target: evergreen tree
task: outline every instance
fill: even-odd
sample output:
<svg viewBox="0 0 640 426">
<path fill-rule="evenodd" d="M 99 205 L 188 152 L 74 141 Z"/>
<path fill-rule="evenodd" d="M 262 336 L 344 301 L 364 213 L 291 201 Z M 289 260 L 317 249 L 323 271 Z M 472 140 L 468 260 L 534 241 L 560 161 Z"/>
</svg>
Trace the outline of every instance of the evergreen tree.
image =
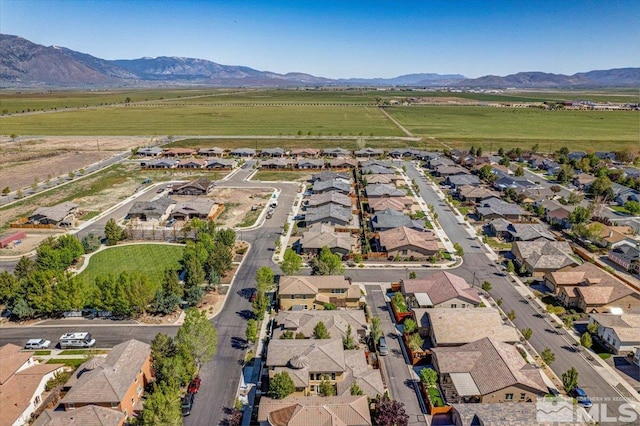
<svg viewBox="0 0 640 426">
<path fill-rule="evenodd" d="M 26 278 L 29 274 L 35 270 L 36 266 L 34 262 L 28 257 L 22 256 L 16 265 L 14 272 L 16 278 L 20 280 Z"/>
<path fill-rule="evenodd" d="M 252 343 L 256 343 L 258 336 L 258 326 L 257 321 L 253 319 L 249 319 L 247 323 L 246 330 L 245 332 L 247 340 Z"/>
<path fill-rule="evenodd" d="M 313 330 L 313 337 L 316 339 L 330 339 L 330 335 L 323 321 L 319 321 L 316 325 Z"/>
<path fill-rule="evenodd" d="M 0 272 L 0 303 L 4 303 L 8 300 L 15 295 L 19 288 L 19 280 L 13 275 L 6 271 Z"/>
<path fill-rule="evenodd" d="M 320 382 L 318 392 L 320 396 L 326 397 L 331 396 L 335 396 L 337 392 L 336 389 L 335 385 L 333 384 L 329 381 L 329 377 L 327 375 L 323 375 L 322 381 Z"/>
<path fill-rule="evenodd" d="M 562 374 L 562 382 L 564 387 L 567 392 L 577 387 L 578 387 L 578 373 L 574 366 L 568 370 Z"/>
<path fill-rule="evenodd" d="M 286 371 L 284 371 L 275 374 L 274 377 L 270 379 L 269 384 L 269 397 L 276 399 L 284 399 L 295 391 L 295 385 L 293 381 L 289 375 Z"/>
<path fill-rule="evenodd" d="M 346 335 L 343 339 L 343 346 L 345 350 L 350 350 L 355 348 L 355 343 L 352 334 L 352 328 L 351 324 L 348 324 Z"/>
<path fill-rule="evenodd" d="M 152 392 L 146 397 L 141 417 L 143 426 L 165 425 L 170 426 L 181 426 L 183 423 L 180 401 L 180 392 L 179 387 L 161 383 L 162 384 L 154 384 Z"/>
<path fill-rule="evenodd" d="M 118 226 L 113 217 L 106 222 L 104 233 L 107 241 L 107 245 L 111 246 L 117 244 L 123 237 L 123 229 L 119 226 Z"/>
<path fill-rule="evenodd" d="M 183 324 L 179 329 L 176 338 L 176 345 L 184 344 L 187 349 L 193 356 L 198 366 L 202 365 L 211 359 L 215 354 L 217 350 L 217 343 L 218 337 L 216 328 L 208 321 L 204 312 L 200 312 L 194 308 L 190 308 L 186 310 L 186 316 Z"/>
<path fill-rule="evenodd" d="M 302 267 L 302 258 L 295 252 L 291 248 L 287 248 L 284 253 L 283 260 L 281 265 L 281 269 L 284 275 L 292 275 L 298 272 Z"/>
</svg>

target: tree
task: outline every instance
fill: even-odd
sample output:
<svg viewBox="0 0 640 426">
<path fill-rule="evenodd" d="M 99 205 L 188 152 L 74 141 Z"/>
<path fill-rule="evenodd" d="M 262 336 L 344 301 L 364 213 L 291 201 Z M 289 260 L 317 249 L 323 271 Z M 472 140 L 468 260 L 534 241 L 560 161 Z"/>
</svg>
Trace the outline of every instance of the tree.
<svg viewBox="0 0 640 426">
<path fill-rule="evenodd" d="M 183 420 L 180 403 L 180 391 L 178 387 L 161 383 L 153 385 L 153 391 L 149 394 L 145 400 L 144 406 L 141 417 L 143 426 L 152 426 L 160 424 L 174 426 L 182 425 Z"/>
<path fill-rule="evenodd" d="M 328 247 L 324 246 L 317 257 L 312 260 L 311 264 L 314 275 L 338 275 L 344 273 L 344 268 L 340 256 L 332 253 Z"/>
<path fill-rule="evenodd" d="M 123 237 L 123 229 L 119 226 L 117 224 L 113 218 L 111 218 L 106 222 L 104 233 L 107 241 L 107 245 L 110 246 L 117 244 Z"/>
<path fill-rule="evenodd" d="M 409 334 L 410 334 L 414 333 L 417 329 L 417 325 L 416 321 L 411 318 L 407 318 L 404 322 L 403 327 L 404 333 Z"/>
<path fill-rule="evenodd" d="M 330 382 L 329 380 L 329 376 L 327 375 L 323 375 L 322 380 L 319 385 L 318 392 L 321 396 L 326 397 L 331 396 L 335 396 L 337 392 L 336 389 L 335 385 Z"/>
<path fill-rule="evenodd" d="M 525 340 L 529 340 L 531 337 L 533 333 L 532 329 L 528 328 L 526 328 L 521 331 L 521 332 Z"/>
<path fill-rule="evenodd" d="M 515 267 L 512 261 L 510 260 L 508 260 L 505 266 L 505 271 L 510 274 L 514 273 L 515 271 Z"/>
<path fill-rule="evenodd" d="M 539 148 L 539 144 L 537 143 L 532 146 L 531 151 L 534 154 L 536 154 Z"/>
<path fill-rule="evenodd" d="M 186 310 L 186 315 L 183 325 L 180 327 L 176 336 L 176 344 L 184 344 L 189 352 L 193 355 L 197 365 L 199 366 L 208 361 L 214 356 L 217 350 L 217 342 L 218 338 L 216 329 L 211 322 L 208 321 L 204 312 L 200 312 L 195 308 L 190 308 Z"/>
<path fill-rule="evenodd" d="M 416 279 L 417 275 L 418 274 L 414 271 L 410 271 L 409 274 L 409 279 Z"/>
<path fill-rule="evenodd" d="M 82 238 L 81 243 L 83 247 L 85 253 L 90 253 L 96 251 L 101 245 L 101 241 L 100 237 L 93 233 L 91 233 Z"/>
<path fill-rule="evenodd" d="M 481 288 L 485 291 L 488 292 L 492 290 L 492 284 L 490 282 L 486 281 L 485 280 L 482 284 Z"/>
<path fill-rule="evenodd" d="M 276 399 L 284 399 L 295 391 L 295 385 L 293 381 L 289 375 L 286 371 L 284 371 L 275 374 L 274 377 L 270 379 L 269 384 L 269 397 Z"/>
<path fill-rule="evenodd" d="M 2 190 L 2 195 L 5 196 L 6 196 L 11 192 L 9 187 L 8 186 L 6 187 Z"/>
<path fill-rule="evenodd" d="M 264 319 L 265 312 L 269 307 L 269 299 L 263 291 L 258 291 L 254 300 L 252 304 L 254 316 L 260 321 Z"/>
<path fill-rule="evenodd" d="M 215 241 L 224 245 L 230 248 L 234 246 L 236 238 L 236 232 L 230 228 L 222 229 L 217 231 L 215 237 Z"/>
<path fill-rule="evenodd" d="M 414 352 L 420 351 L 424 343 L 424 339 L 418 334 L 420 333 L 413 333 L 408 337 L 407 342 L 410 349 Z"/>
<path fill-rule="evenodd" d="M 514 310 L 511 310 L 511 311 L 507 313 L 507 318 L 512 321 L 515 320 L 516 316 L 516 314 Z"/>
<path fill-rule="evenodd" d="M 357 396 L 364 395 L 364 391 L 359 387 L 358 383 L 354 381 L 351 386 L 350 389 L 350 395 L 355 396 Z"/>
<path fill-rule="evenodd" d="M 518 166 L 515 171 L 514 174 L 516 177 L 520 177 L 524 176 L 525 173 L 523 168 L 522 166 Z"/>
<path fill-rule="evenodd" d="M 16 293 L 19 288 L 19 280 L 12 274 L 7 271 L 0 272 L 0 303 L 4 303 L 16 294 Z"/>
<path fill-rule="evenodd" d="M 575 205 L 580 203 L 584 200 L 584 196 L 575 192 L 571 192 L 568 197 L 567 200 L 567 204 L 571 205 Z"/>
<path fill-rule="evenodd" d="M 348 324 L 346 335 L 343 339 L 343 346 L 345 350 L 350 350 L 354 349 L 356 345 L 355 344 L 353 337 L 352 327 L 351 324 Z"/>
<path fill-rule="evenodd" d="M 639 214 L 640 212 L 640 202 L 634 201 L 629 200 L 624 203 L 624 208 L 630 213 L 635 216 Z"/>
<path fill-rule="evenodd" d="M 552 185 L 549 189 L 555 194 L 556 194 L 562 191 L 562 187 L 558 185 Z"/>
<path fill-rule="evenodd" d="M 477 157 L 481 157 L 483 152 L 482 147 L 478 147 L 475 154 Z"/>
<path fill-rule="evenodd" d="M 574 366 L 564 373 L 563 373 L 561 378 L 564 387 L 567 392 L 577 387 L 578 387 L 578 373 Z"/>
<path fill-rule="evenodd" d="M 456 252 L 456 255 L 461 257 L 464 256 L 464 250 L 462 246 L 458 243 L 456 241 L 453 246 Z"/>
<path fill-rule="evenodd" d="M 421 381 L 428 387 L 433 387 L 435 386 L 437 382 L 438 376 L 437 372 L 434 369 L 430 368 L 423 368 L 420 372 Z"/>
<path fill-rule="evenodd" d="M 378 317 L 374 317 L 371 319 L 371 323 L 370 334 L 373 340 L 374 344 L 376 344 L 377 345 L 379 340 L 382 336 L 383 335 L 383 331 L 381 327 L 381 321 Z"/>
<path fill-rule="evenodd" d="M 14 275 L 20 280 L 25 278 L 34 271 L 36 267 L 35 262 L 28 257 L 22 256 L 16 265 L 14 271 Z"/>
<path fill-rule="evenodd" d="M 540 353 L 541 359 L 542 357 L 543 362 L 549 366 L 555 361 L 555 355 L 551 350 L 551 349 L 547 347 Z"/>
<path fill-rule="evenodd" d="M 587 330 L 590 334 L 595 335 L 598 333 L 598 324 L 594 322 L 593 323 L 589 323 L 587 326 Z"/>
<path fill-rule="evenodd" d="M 388 395 L 385 394 L 380 398 L 373 416 L 373 423 L 379 426 L 407 426 L 409 418 L 404 408 L 404 404 L 401 402 L 389 399 Z"/>
<path fill-rule="evenodd" d="M 569 214 L 568 219 L 570 223 L 574 224 L 581 224 L 585 223 L 589 221 L 591 217 L 591 211 L 584 207 L 580 206 L 576 206 L 574 210 Z"/>
<path fill-rule="evenodd" d="M 571 329 L 573 326 L 573 318 L 570 316 L 566 316 L 563 320 L 563 322 L 564 326 L 568 329 Z"/>
<path fill-rule="evenodd" d="M 488 165 L 483 165 L 478 171 L 478 175 L 480 179 L 487 181 L 488 180 L 493 176 L 494 176 L 491 165 L 486 164 Z"/>
<path fill-rule="evenodd" d="M 592 345 L 593 342 L 592 341 L 591 334 L 590 336 L 589 332 L 586 332 L 581 335 L 580 342 L 581 346 L 582 346 L 587 349 L 590 349 Z"/>
<path fill-rule="evenodd" d="M 600 176 L 593 181 L 589 187 L 588 192 L 594 196 L 600 196 L 606 199 L 611 200 L 613 197 L 612 183 L 610 179 L 606 176 Z"/>
<path fill-rule="evenodd" d="M 21 320 L 31 318 L 37 312 L 33 309 L 32 309 L 24 298 L 21 297 L 16 300 L 11 308 L 11 313 Z"/>
<path fill-rule="evenodd" d="M 556 177 L 557 181 L 558 181 L 563 184 L 567 183 L 573 179 L 574 173 L 573 168 L 568 164 L 563 164 L 560 169 Z"/>
<path fill-rule="evenodd" d="M 232 265 L 233 256 L 230 248 L 222 244 L 216 244 L 213 248 L 206 260 L 206 271 L 209 272 L 213 271 L 220 276 L 222 276 L 231 269 Z"/>
<path fill-rule="evenodd" d="M 248 320 L 245 333 L 246 337 L 249 342 L 254 343 L 257 341 L 258 335 L 258 330 L 257 321 L 252 318 Z"/>
<path fill-rule="evenodd" d="M 330 339 L 330 335 L 323 321 L 319 321 L 316 325 L 313 330 L 313 338 L 316 339 Z"/>
<path fill-rule="evenodd" d="M 274 285 L 275 281 L 273 270 L 266 266 L 264 266 L 259 268 L 256 272 L 256 287 L 259 292 L 265 292 L 272 289 Z"/>
<path fill-rule="evenodd" d="M 23 198 L 23 193 L 22 189 L 18 189 L 16 192 L 16 198 L 20 199 Z"/>
<path fill-rule="evenodd" d="M 497 156 L 504 156 L 504 150 L 501 146 L 498 150 L 497 154 L 499 155 Z"/>
<path fill-rule="evenodd" d="M 302 267 L 302 258 L 294 251 L 290 248 L 287 248 L 284 253 L 283 260 L 281 266 L 282 272 L 286 275 L 292 275 L 298 272 Z"/>
</svg>

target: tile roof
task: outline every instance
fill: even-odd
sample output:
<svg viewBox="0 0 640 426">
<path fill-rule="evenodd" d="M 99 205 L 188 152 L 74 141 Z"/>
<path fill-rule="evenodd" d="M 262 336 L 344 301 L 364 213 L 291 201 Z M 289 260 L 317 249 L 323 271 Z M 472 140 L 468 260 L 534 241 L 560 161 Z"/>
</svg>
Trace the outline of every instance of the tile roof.
<svg viewBox="0 0 640 426">
<path fill-rule="evenodd" d="M 8 380 L 23 366 L 28 362 L 33 355 L 33 352 L 21 352 L 22 347 L 9 343 L 0 347 L 0 386 Z"/>
<path fill-rule="evenodd" d="M 87 405 L 68 411 L 46 409 L 31 426 L 117 426 L 123 424 L 125 419 L 125 413 L 114 409 L 93 405 Z"/>
<path fill-rule="evenodd" d="M 291 366 L 291 360 L 296 357 L 304 356 L 308 358 L 308 367 L 301 369 L 306 371 L 307 381 L 309 372 L 327 373 L 328 372 L 344 372 L 346 367 L 344 357 L 344 352 L 342 339 L 335 336 L 330 339 L 274 339 L 270 341 L 266 364 L 269 367 L 280 367 L 289 370 L 300 370 Z"/>
<path fill-rule="evenodd" d="M 260 403 L 258 415 L 258 422 L 266 422 L 273 426 L 368 426 L 372 425 L 369 408 L 369 403 L 366 396 L 350 396 L 312 397 L 290 397 L 280 400 L 263 397 Z"/>
<path fill-rule="evenodd" d="M 466 198 L 487 198 L 498 197 L 499 195 L 497 192 L 488 188 L 481 186 L 465 185 L 461 185 L 458 190 L 458 193 L 462 196 Z"/>
<path fill-rule="evenodd" d="M 318 293 L 322 289 L 347 289 L 351 287 L 350 282 L 340 275 L 332 275 L 328 276 L 281 276 L 279 284 L 279 293 L 288 295 L 293 294 L 309 294 L 313 295 Z"/>
<path fill-rule="evenodd" d="M 103 360 L 93 369 L 87 369 L 88 362 L 81 365 L 67 383 L 71 388 L 62 400 L 61 403 L 97 403 L 120 402 L 125 395 L 142 366 L 150 355 L 150 344 L 132 339 L 115 346 Z"/>
<path fill-rule="evenodd" d="M 388 251 L 393 251 L 402 247 L 413 247 L 427 251 L 435 252 L 439 249 L 443 247 L 438 238 L 434 233 L 428 230 L 422 231 L 418 231 L 404 226 L 379 232 L 380 245 Z"/>
<path fill-rule="evenodd" d="M 519 334 L 515 328 L 504 323 L 499 311 L 489 308 L 429 308 L 427 309 L 413 309 L 417 322 L 425 327 L 428 323 L 435 338 L 435 345 L 460 345 L 472 342 L 485 337 L 491 337 L 498 341 L 510 343 L 519 342 Z"/>
<path fill-rule="evenodd" d="M 446 271 L 439 271 L 427 278 L 401 280 L 402 289 L 405 294 L 412 293 L 427 293 L 434 306 L 451 299 L 458 298 L 469 301 L 470 303 L 479 304 L 480 300 L 476 290 L 468 285 L 465 279 Z"/>
<path fill-rule="evenodd" d="M 285 330 L 294 330 L 302 333 L 306 336 L 312 336 L 314 327 L 321 321 L 324 323 L 330 335 L 334 337 L 346 337 L 348 325 L 352 326 L 352 336 L 357 343 L 359 338 L 358 333 L 365 334 L 367 327 L 367 323 L 363 310 L 318 310 L 316 311 L 280 311 L 275 318 L 278 325 L 274 330 L 274 339 L 279 338 Z"/>
<path fill-rule="evenodd" d="M 432 349 L 436 360 L 439 374 L 458 373 L 470 373 L 474 382 L 483 396 L 514 385 L 523 385 L 537 391 L 542 395 L 549 391 L 538 369 L 526 363 L 514 345 L 501 342 L 489 337 L 485 337 L 474 342 L 457 347 L 440 347 Z"/>
<path fill-rule="evenodd" d="M 367 175 L 363 176 L 363 178 L 367 184 L 389 184 L 396 180 L 397 176 L 394 174 L 374 174 L 372 175 Z"/>
</svg>

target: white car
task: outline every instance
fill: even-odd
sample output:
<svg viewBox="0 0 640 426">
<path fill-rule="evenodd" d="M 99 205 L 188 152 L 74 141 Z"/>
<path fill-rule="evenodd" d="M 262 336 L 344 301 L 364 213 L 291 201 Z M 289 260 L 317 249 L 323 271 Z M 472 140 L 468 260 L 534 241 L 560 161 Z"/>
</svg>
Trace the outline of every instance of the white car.
<svg viewBox="0 0 640 426">
<path fill-rule="evenodd" d="M 49 340 L 43 339 L 31 339 L 25 344 L 25 349 L 46 349 L 50 346 L 51 342 Z"/>
</svg>

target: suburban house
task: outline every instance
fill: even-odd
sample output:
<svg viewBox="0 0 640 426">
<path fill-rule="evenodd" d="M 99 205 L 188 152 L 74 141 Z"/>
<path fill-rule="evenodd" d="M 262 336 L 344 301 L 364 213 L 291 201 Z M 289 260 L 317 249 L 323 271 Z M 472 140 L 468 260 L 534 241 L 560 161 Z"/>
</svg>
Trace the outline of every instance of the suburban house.
<svg viewBox="0 0 640 426">
<path fill-rule="evenodd" d="M 482 308 L 474 309 L 445 307 L 447 308 L 412 309 L 421 336 L 430 338 L 433 347 L 452 346 L 460 346 L 486 337 L 490 337 L 498 341 L 508 343 L 517 343 L 520 338 L 517 329 L 505 323 L 497 310 L 490 308 Z"/>
<path fill-rule="evenodd" d="M 476 213 L 480 221 L 481 220 L 491 220 L 497 218 L 502 218 L 514 221 L 520 221 L 530 216 L 530 212 L 526 211 L 516 204 L 506 202 L 498 198 L 490 198 L 484 200 L 476 206 Z"/>
<path fill-rule="evenodd" d="M 348 172 L 342 172 L 330 171 L 326 170 L 319 173 L 312 174 L 311 181 L 314 183 L 318 181 L 332 181 L 337 179 L 342 181 L 349 182 L 351 178 L 351 174 Z"/>
<path fill-rule="evenodd" d="M 350 395 L 350 388 L 353 383 L 357 383 L 363 391 L 365 395 L 372 398 L 383 394 L 385 390 L 380 371 L 372 368 L 367 362 L 364 349 L 344 350 L 342 338 L 337 337 L 326 339 L 274 339 L 270 341 L 266 364 L 271 379 L 277 373 L 286 372 L 293 379 L 296 390 L 291 396 L 315 396 L 319 394 L 319 385 L 324 380 L 328 380 L 335 388 L 337 396 Z"/>
<path fill-rule="evenodd" d="M 266 160 L 262 160 L 259 164 L 260 168 L 271 169 L 280 169 L 293 168 L 295 163 L 291 160 L 286 158 L 277 157 L 275 158 L 271 158 Z"/>
<path fill-rule="evenodd" d="M 460 166 L 454 165 L 443 165 L 445 164 L 435 167 L 435 175 L 439 177 L 446 177 L 456 175 L 462 175 L 469 174 L 468 170 Z"/>
<path fill-rule="evenodd" d="M 636 274 L 640 274 L 640 250 L 635 246 L 629 244 L 623 243 L 608 251 L 608 259 L 620 266 L 627 271 Z"/>
<path fill-rule="evenodd" d="M 208 179 L 204 178 L 200 178 L 186 183 L 176 184 L 172 187 L 171 192 L 172 195 L 186 195 L 190 196 L 207 195 L 214 188 L 215 184 L 214 182 Z"/>
<path fill-rule="evenodd" d="M 553 272 L 563 268 L 579 265 L 572 256 L 573 252 L 568 242 L 564 241 L 548 241 L 544 239 L 540 239 L 535 241 L 516 241 L 512 243 L 511 251 L 515 257 L 516 261 L 520 267 L 524 267 L 528 273 L 535 277 L 541 278 L 548 272 Z"/>
<path fill-rule="evenodd" d="M 450 186 L 454 190 L 461 186 L 465 186 L 469 185 L 472 186 L 476 186 L 480 185 L 480 178 L 476 175 L 469 174 L 467 175 L 458 175 L 448 176 L 445 180 L 445 184 Z"/>
<path fill-rule="evenodd" d="M 329 203 L 321 206 L 308 208 L 305 215 L 305 221 L 308 226 L 317 223 L 326 223 L 343 227 L 344 227 L 356 224 L 356 217 L 352 212 L 351 207 L 346 207 L 342 205 L 333 203 Z"/>
<path fill-rule="evenodd" d="M 156 157 L 161 154 L 162 154 L 163 150 L 162 148 L 158 147 L 140 147 L 135 153 L 139 156 L 152 157 Z"/>
<path fill-rule="evenodd" d="M 576 206 L 567 205 L 563 205 L 556 201 L 548 199 L 542 199 L 533 203 L 537 207 L 541 206 L 544 210 L 544 218 L 546 222 L 552 225 L 556 225 L 563 229 L 569 229 L 572 225 L 569 221 L 569 216 Z"/>
<path fill-rule="evenodd" d="M 210 220 L 217 211 L 217 203 L 212 200 L 204 198 L 197 198 L 192 200 L 177 203 L 170 215 L 171 218 L 178 220 L 187 221 L 195 218 L 203 220 Z"/>
<path fill-rule="evenodd" d="M 400 212 L 409 212 L 414 202 L 411 198 L 407 197 L 390 197 L 388 198 L 372 198 L 367 200 L 370 212 L 377 212 L 388 209 Z"/>
<path fill-rule="evenodd" d="M 324 160 L 315 158 L 302 158 L 296 161 L 295 167 L 299 169 L 305 169 L 303 170 L 312 169 L 322 169 L 324 166 Z"/>
<path fill-rule="evenodd" d="M 279 287 L 280 309 L 284 311 L 289 310 L 323 310 L 325 303 L 330 303 L 339 308 L 359 309 L 361 305 L 361 295 L 359 286 L 352 286 L 350 282 L 341 276 L 284 276 L 280 278 Z"/>
<path fill-rule="evenodd" d="M 589 316 L 589 324 L 594 323 L 598 325 L 597 335 L 600 342 L 615 354 L 620 354 L 633 352 L 636 347 L 640 346 L 640 314 L 630 314 L 594 313 Z"/>
<path fill-rule="evenodd" d="M 344 193 L 342 194 L 349 195 L 352 191 L 352 185 L 350 181 L 339 179 L 334 179 L 330 180 L 319 180 L 315 181 L 312 187 L 312 194 L 320 194 L 326 192 L 334 191 Z"/>
<path fill-rule="evenodd" d="M 434 157 L 436 158 L 428 159 L 426 162 L 426 166 L 430 169 L 434 171 L 439 167 L 442 166 L 453 166 L 456 164 L 451 160 L 450 159 L 443 157 Z"/>
<path fill-rule="evenodd" d="M 319 150 L 311 148 L 298 148 L 296 149 L 292 149 L 290 153 L 291 156 L 297 158 L 315 158 L 319 156 L 320 152 Z"/>
<path fill-rule="evenodd" d="M 491 236 L 506 240 L 510 237 L 510 227 L 512 224 L 511 222 L 503 218 L 495 218 L 485 225 L 486 232 Z"/>
<path fill-rule="evenodd" d="M 178 163 L 178 161 L 174 159 L 168 159 L 170 158 L 165 159 L 159 159 L 148 161 L 144 161 L 140 163 L 142 168 L 155 169 L 170 169 L 175 167 Z"/>
<path fill-rule="evenodd" d="M 285 332 L 302 333 L 308 338 L 313 336 L 314 327 L 321 321 L 325 324 L 328 332 L 333 338 L 345 338 L 347 335 L 348 327 L 351 326 L 352 340 L 356 343 L 365 339 L 368 333 L 367 321 L 363 310 L 322 310 L 320 311 L 282 311 L 277 314 L 276 318 L 276 325 L 273 331 L 273 339 L 281 338 Z"/>
<path fill-rule="evenodd" d="M 196 150 L 189 148 L 181 148 L 178 147 L 174 148 L 169 148 L 164 150 L 163 155 L 163 156 L 168 157 L 186 157 L 194 155 L 196 152 Z"/>
<path fill-rule="evenodd" d="M 328 204 L 336 204 L 351 208 L 353 203 L 353 199 L 344 193 L 331 191 L 318 194 L 312 194 L 307 201 L 307 205 L 310 207 L 319 207 Z"/>
<path fill-rule="evenodd" d="M 231 159 L 217 158 L 213 158 L 208 160 L 207 161 L 206 168 L 210 170 L 215 169 L 231 169 L 235 168 L 237 164 L 235 160 Z"/>
<path fill-rule="evenodd" d="M 634 291 L 605 271 L 590 263 L 585 263 L 575 268 L 545 274 L 545 285 L 551 289 L 557 295 L 560 302 L 567 308 L 577 308 L 589 313 L 596 312 L 608 312 L 616 308 L 628 313 L 633 312 L 640 312 L 640 294 Z"/>
<path fill-rule="evenodd" d="M 98 426 L 124 426 L 127 418 L 123 412 L 118 410 L 94 405 L 87 405 L 73 410 L 67 411 L 48 409 L 43 412 L 31 426 L 60 426 L 75 425 Z"/>
<path fill-rule="evenodd" d="M 251 158 L 255 156 L 256 154 L 256 150 L 251 148 L 237 148 L 233 150 L 232 150 L 230 154 L 231 156 L 236 157 L 247 158 Z"/>
<path fill-rule="evenodd" d="M 441 271 L 435 273 L 427 278 L 400 280 L 401 290 L 406 299 L 407 306 L 419 308 L 472 308 L 478 306 L 481 302 L 476 289 L 469 286 L 465 279 L 449 272 Z"/>
<path fill-rule="evenodd" d="M 371 221 L 371 225 L 374 231 L 379 232 L 404 226 L 413 229 L 420 231 L 424 230 L 424 222 L 419 220 L 413 220 L 401 212 L 389 208 L 384 210 L 376 212 Z"/>
<path fill-rule="evenodd" d="M 435 234 L 429 230 L 419 231 L 405 226 L 401 226 L 396 228 L 381 231 L 378 236 L 378 248 L 380 252 L 386 252 L 389 258 L 408 259 L 412 258 L 418 260 L 427 258 L 433 255 L 439 250 L 444 248 Z"/>
<path fill-rule="evenodd" d="M 362 179 L 365 185 L 378 184 L 394 184 L 400 177 L 394 174 L 373 174 L 369 175 L 364 175 Z"/>
<path fill-rule="evenodd" d="M 550 232 L 548 230 L 546 226 L 538 224 L 517 224 L 510 223 L 507 228 L 508 235 L 506 239 L 508 241 L 532 241 L 540 239 L 544 239 L 550 241 L 555 241 L 555 236 Z"/>
<path fill-rule="evenodd" d="M 356 159 L 340 157 L 331 160 L 327 163 L 329 167 L 335 169 L 349 169 L 357 167 L 358 163 Z"/>
<path fill-rule="evenodd" d="M 171 211 L 177 201 L 165 196 L 152 201 L 137 201 L 132 204 L 127 216 L 131 219 L 136 219 L 145 222 L 155 220 L 159 222 L 163 222 L 168 218 Z"/>
<path fill-rule="evenodd" d="M 532 365 L 527 363 L 520 354 L 515 346 L 487 337 L 473 342 L 457 347 L 442 347 L 434 348 L 432 361 L 436 370 L 440 376 L 440 385 L 444 393 L 445 400 L 449 403 L 471 402 L 490 403 L 531 402 L 545 395 L 548 391 L 540 371 Z"/>
<path fill-rule="evenodd" d="M 506 426 L 511 425 L 515 426 L 522 425 L 538 425 L 542 426 L 543 423 L 538 421 L 540 417 L 540 408 L 536 401 L 534 402 L 520 402 L 516 404 L 490 403 L 480 403 L 470 404 L 458 403 L 452 404 L 451 419 L 453 425 L 458 426 L 499 425 Z M 585 426 L 589 424 L 583 419 L 581 415 L 579 419 L 573 419 L 570 426 Z"/>
<path fill-rule="evenodd" d="M 500 194 L 490 189 L 482 186 L 466 185 L 461 185 L 456 187 L 455 196 L 461 201 L 468 201 L 473 202 L 477 204 L 487 199 L 492 198 L 498 198 Z"/>
<path fill-rule="evenodd" d="M 277 147 L 275 148 L 265 148 L 261 150 L 260 156 L 263 157 L 272 157 L 272 158 L 285 156 L 285 150 L 281 148 Z"/>
<path fill-rule="evenodd" d="M 48 207 L 38 207 L 28 218 L 28 223 L 38 225 L 49 225 L 65 227 L 72 226 L 74 217 L 78 207 L 77 204 L 70 202 L 64 202 L 62 203 Z"/>
<path fill-rule="evenodd" d="M 373 157 L 380 157 L 384 155 L 384 149 L 372 148 L 366 147 L 368 148 L 361 149 L 354 152 L 355 157 L 364 157 L 368 158 Z"/>
<path fill-rule="evenodd" d="M 32 415 L 42 402 L 42 395 L 45 390 L 45 385 L 58 372 L 63 371 L 64 364 L 40 364 L 33 359 L 34 352 L 21 352 L 22 348 L 13 344 L 5 344 L 0 349 L 0 425 L 28 425 Z"/>
<path fill-rule="evenodd" d="M 611 248 L 623 242 L 627 239 L 627 235 L 619 231 L 624 231 L 631 235 L 632 232 L 630 227 L 611 226 L 598 222 L 593 221 L 585 226 L 591 232 L 592 236 L 590 238 L 595 245 L 602 248 Z"/>
<path fill-rule="evenodd" d="M 141 409 L 141 398 L 145 388 L 152 379 L 151 349 L 149 344 L 133 339 L 114 346 L 106 357 L 94 357 L 80 366 L 69 380 L 65 386 L 70 388 L 61 401 L 66 411 L 74 410 L 87 405 L 96 405 L 121 411 L 128 417 Z"/>
<path fill-rule="evenodd" d="M 365 192 L 368 198 L 379 198 L 398 197 L 402 197 L 407 195 L 405 191 L 401 190 L 390 184 L 370 184 L 365 187 Z"/>
<path fill-rule="evenodd" d="M 259 426 L 308 426 L 310 418 L 319 425 L 336 426 L 369 426 L 373 424 L 371 418 L 368 399 L 365 395 L 355 396 L 346 396 L 316 397 L 300 397 L 290 396 L 280 400 L 264 397 L 260 401 L 258 415 Z"/>
<path fill-rule="evenodd" d="M 293 246 L 301 254 L 317 255 L 323 247 L 327 247 L 332 253 L 342 256 L 347 255 L 357 243 L 357 239 L 348 232 L 336 232 L 332 225 L 324 223 L 314 223 Z"/>
<path fill-rule="evenodd" d="M 332 157 L 350 157 L 351 155 L 351 151 L 341 148 L 330 148 L 322 150 L 322 154 L 325 156 Z"/>
<path fill-rule="evenodd" d="M 179 161 L 176 166 L 176 168 L 181 169 L 203 169 L 207 164 L 207 160 L 203 159 L 188 159 L 183 161 Z"/>
<path fill-rule="evenodd" d="M 614 191 L 614 201 L 620 205 L 624 205 L 628 201 L 633 201 L 640 202 L 640 191 L 633 189 L 625 187 L 619 188 L 614 187 L 615 184 L 612 184 L 612 187 L 618 189 Z"/>
<path fill-rule="evenodd" d="M 588 189 L 595 179 L 595 177 L 589 174 L 584 173 L 580 173 L 573 178 L 572 182 L 575 187 L 581 190 L 585 191 Z"/>
<path fill-rule="evenodd" d="M 225 152 L 225 150 L 221 148 L 217 147 L 214 147 L 210 148 L 201 148 L 197 151 L 198 155 L 209 157 L 217 157 L 219 158 L 224 156 Z"/>
<path fill-rule="evenodd" d="M 493 184 L 494 188 L 498 190 L 503 191 L 509 188 L 518 189 L 534 188 L 539 187 L 539 184 L 532 182 L 527 179 L 522 177 L 502 176 L 497 179 Z"/>
</svg>

